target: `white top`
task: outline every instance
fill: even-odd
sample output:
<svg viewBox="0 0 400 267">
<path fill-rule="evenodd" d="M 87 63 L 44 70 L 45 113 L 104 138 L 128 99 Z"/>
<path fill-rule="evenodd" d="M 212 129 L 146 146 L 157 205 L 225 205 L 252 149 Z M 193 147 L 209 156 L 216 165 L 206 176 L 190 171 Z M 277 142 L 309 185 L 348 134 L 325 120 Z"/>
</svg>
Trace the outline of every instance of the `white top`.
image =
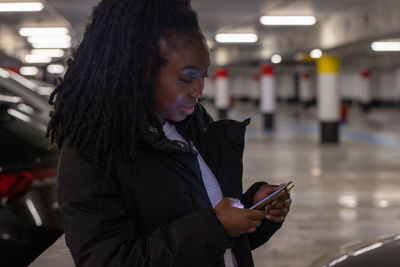
<svg viewBox="0 0 400 267">
<path fill-rule="evenodd" d="M 197 157 L 199 164 L 203 181 L 209 198 L 212 205 L 214 207 L 222 200 L 223 196 L 220 186 L 216 178 L 200 154 L 199 152 Z M 163 130 L 167 138 L 171 140 L 175 140 L 183 142 L 188 143 L 177 131 L 174 125 L 167 122 L 165 122 L 163 126 Z M 234 255 L 231 249 L 227 249 L 224 255 L 225 267 L 236 267 L 238 266 Z M 198 152 L 196 148 L 192 144 L 192 148 Z"/>
</svg>

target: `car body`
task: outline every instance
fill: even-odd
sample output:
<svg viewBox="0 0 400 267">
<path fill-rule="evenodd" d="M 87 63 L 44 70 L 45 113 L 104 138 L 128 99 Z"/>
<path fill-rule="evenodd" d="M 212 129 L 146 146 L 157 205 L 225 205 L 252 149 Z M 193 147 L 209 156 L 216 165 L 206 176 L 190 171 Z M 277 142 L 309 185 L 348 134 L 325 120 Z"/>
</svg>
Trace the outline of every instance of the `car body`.
<svg viewBox="0 0 400 267">
<path fill-rule="evenodd" d="M 48 97 L 49 97 L 52 92 L 54 91 L 55 87 L 55 86 L 49 83 L 43 81 L 32 79 L 29 80 L 34 83 L 35 86 L 34 89 L 37 93 L 43 96 Z"/>
<path fill-rule="evenodd" d="M 38 93 L 38 85 L 31 81 L 16 73 L 0 68 L 0 95 L 3 95 L 13 97 L 18 97 L 22 99 L 22 102 L 25 106 L 25 111 L 35 115 L 36 117 L 41 118 L 42 122 L 47 122 L 49 118 L 51 107 L 48 103 L 48 95 L 42 95 Z M 26 108 L 27 105 L 31 108 Z"/>
<path fill-rule="evenodd" d="M 396 267 L 400 266 L 400 233 L 395 234 L 390 234 L 374 238 L 367 240 L 363 240 L 350 243 L 341 246 L 337 249 L 323 256 L 314 262 L 310 267 L 376 267 L 380 266 L 391 267 Z"/>
<path fill-rule="evenodd" d="M 26 266 L 62 234 L 62 226 L 58 209 L 56 194 L 56 181 L 57 151 L 48 149 L 49 143 L 45 136 L 45 128 L 37 113 L 24 113 L 18 109 L 19 105 L 28 103 L 19 102 L 17 97 L 8 98 L 0 95 L 0 218 L 0 266 Z"/>
</svg>

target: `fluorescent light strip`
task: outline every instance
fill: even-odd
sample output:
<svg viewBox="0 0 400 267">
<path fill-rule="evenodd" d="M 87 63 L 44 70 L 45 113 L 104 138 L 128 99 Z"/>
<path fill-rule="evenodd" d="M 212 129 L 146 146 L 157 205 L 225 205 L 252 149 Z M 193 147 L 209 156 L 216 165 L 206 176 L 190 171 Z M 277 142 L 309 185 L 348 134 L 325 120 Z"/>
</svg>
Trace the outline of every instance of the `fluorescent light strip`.
<svg viewBox="0 0 400 267">
<path fill-rule="evenodd" d="M 37 67 L 27 66 L 25 67 L 21 67 L 19 70 L 21 74 L 21 75 L 28 76 L 33 76 L 37 75 L 39 71 Z"/>
<path fill-rule="evenodd" d="M 32 47 L 36 49 L 67 49 L 71 47 L 71 43 L 41 43 L 39 44 L 32 44 Z"/>
<path fill-rule="evenodd" d="M 219 33 L 221 34 L 217 34 L 215 38 L 217 42 L 222 43 L 253 43 L 257 42 L 258 38 L 258 37 L 256 34 L 252 33 Z"/>
<path fill-rule="evenodd" d="M 395 52 L 396 51 L 400 51 L 400 41 L 380 41 L 376 42 L 373 42 L 371 45 L 372 50 L 380 52 L 391 51 Z"/>
<path fill-rule="evenodd" d="M 16 2 L 12 3 L 0 3 L 0 12 L 37 12 L 43 10 L 44 6 L 42 3 L 38 2 Z"/>
<path fill-rule="evenodd" d="M 64 72 L 65 71 L 65 67 L 63 65 L 57 64 L 52 64 L 47 67 L 47 71 L 52 74 L 60 74 Z"/>
<path fill-rule="evenodd" d="M 52 59 L 50 58 L 52 57 L 47 57 L 35 55 L 29 55 L 25 56 L 25 62 L 28 63 L 50 63 Z"/>
<path fill-rule="evenodd" d="M 69 43 L 71 42 L 71 38 L 69 35 L 65 35 L 53 36 L 49 35 L 51 36 L 30 36 L 27 38 L 28 42 L 37 44 L 44 43 Z"/>
<path fill-rule="evenodd" d="M 65 53 L 62 49 L 33 49 L 32 51 L 31 49 L 31 54 L 34 55 L 38 55 L 42 56 L 51 57 L 57 58 L 62 57 L 66 54 Z"/>
<path fill-rule="evenodd" d="M 69 32 L 67 28 L 63 27 L 24 27 L 19 30 L 19 33 L 20 35 L 25 37 L 30 36 L 35 36 L 39 35 L 43 36 L 48 35 L 67 35 Z"/>
<path fill-rule="evenodd" d="M 317 19 L 313 16 L 263 16 L 260 18 L 260 22 L 264 25 L 271 26 L 310 26 L 315 24 Z"/>
</svg>

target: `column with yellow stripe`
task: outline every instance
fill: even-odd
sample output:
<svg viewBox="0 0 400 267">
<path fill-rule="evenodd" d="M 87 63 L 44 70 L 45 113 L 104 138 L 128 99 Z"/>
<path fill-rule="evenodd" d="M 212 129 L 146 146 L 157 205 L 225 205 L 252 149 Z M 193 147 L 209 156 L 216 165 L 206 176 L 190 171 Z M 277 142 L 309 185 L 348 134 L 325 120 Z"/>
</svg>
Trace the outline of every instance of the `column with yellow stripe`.
<svg viewBox="0 0 400 267">
<path fill-rule="evenodd" d="M 338 80 L 338 76 L 340 68 L 340 60 L 338 57 L 331 55 L 324 55 L 317 61 L 318 79 L 318 118 L 320 122 L 320 139 L 322 143 L 339 143 L 339 132 L 340 110 L 340 102 Z"/>
</svg>

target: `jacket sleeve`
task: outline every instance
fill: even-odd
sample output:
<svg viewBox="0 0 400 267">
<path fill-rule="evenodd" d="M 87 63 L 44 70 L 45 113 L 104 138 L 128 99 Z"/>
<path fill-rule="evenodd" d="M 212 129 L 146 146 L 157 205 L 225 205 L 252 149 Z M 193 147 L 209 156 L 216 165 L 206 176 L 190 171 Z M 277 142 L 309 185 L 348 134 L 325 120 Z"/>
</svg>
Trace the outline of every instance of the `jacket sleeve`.
<svg viewBox="0 0 400 267">
<path fill-rule="evenodd" d="M 147 266 L 211 266 L 218 266 L 222 263 L 225 250 L 230 245 L 231 240 L 211 208 L 202 209 L 178 219 L 156 230 L 149 235 L 143 235 L 135 230 L 137 226 L 133 220 L 128 214 L 118 183 L 112 177 L 103 181 L 96 180 L 93 166 L 70 149 L 63 149 L 59 158 L 58 189 L 59 204 L 64 226 L 67 246 L 68 246 L 74 259 L 76 266 L 128 266 L 132 267 Z M 154 212 L 157 212 L 156 206 Z"/>
<path fill-rule="evenodd" d="M 254 233 L 248 235 L 250 245 L 252 250 L 262 245 L 269 240 L 272 236 L 282 225 L 282 223 L 275 223 L 266 219 L 264 219 L 261 224 Z M 242 202 L 245 207 L 248 208 L 253 205 L 252 199 L 257 190 L 264 184 L 268 184 L 264 182 L 257 182 L 250 187 L 242 196 Z"/>
</svg>

